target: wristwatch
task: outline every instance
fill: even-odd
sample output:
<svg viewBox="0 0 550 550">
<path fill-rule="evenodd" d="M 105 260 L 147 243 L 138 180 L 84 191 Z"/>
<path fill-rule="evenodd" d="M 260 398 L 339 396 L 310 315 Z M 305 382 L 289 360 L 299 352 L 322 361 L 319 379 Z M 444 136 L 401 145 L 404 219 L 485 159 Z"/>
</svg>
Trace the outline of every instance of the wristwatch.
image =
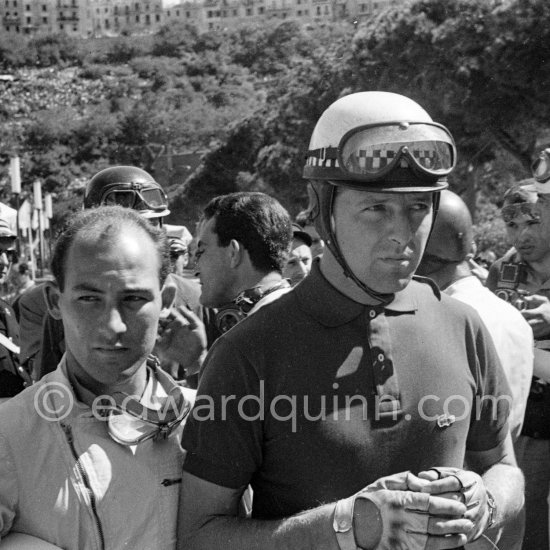
<svg viewBox="0 0 550 550">
<path fill-rule="evenodd" d="M 496 520 L 497 508 L 496 503 L 493 496 L 486 488 L 487 504 L 489 511 L 489 517 L 488 522 L 485 529 L 488 529 L 493 526 Z"/>
<path fill-rule="evenodd" d="M 355 497 L 339 500 L 336 504 L 333 521 L 333 527 L 339 546 L 340 550 L 361 550 L 356 546 L 353 524 L 353 511 L 355 503 Z"/>
</svg>

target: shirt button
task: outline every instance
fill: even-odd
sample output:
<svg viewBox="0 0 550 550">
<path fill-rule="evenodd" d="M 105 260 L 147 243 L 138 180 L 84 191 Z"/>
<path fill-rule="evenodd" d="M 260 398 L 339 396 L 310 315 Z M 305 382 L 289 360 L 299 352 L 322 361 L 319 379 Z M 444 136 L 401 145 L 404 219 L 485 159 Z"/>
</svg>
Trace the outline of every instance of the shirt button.
<svg viewBox="0 0 550 550">
<path fill-rule="evenodd" d="M 384 354 L 380 353 L 377 358 L 379 362 L 383 362 L 385 358 Z"/>
<path fill-rule="evenodd" d="M 369 312 L 369 316 L 370 318 L 374 318 L 376 315 L 376 314 L 375 310 L 371 309 Z"/>
</svg>

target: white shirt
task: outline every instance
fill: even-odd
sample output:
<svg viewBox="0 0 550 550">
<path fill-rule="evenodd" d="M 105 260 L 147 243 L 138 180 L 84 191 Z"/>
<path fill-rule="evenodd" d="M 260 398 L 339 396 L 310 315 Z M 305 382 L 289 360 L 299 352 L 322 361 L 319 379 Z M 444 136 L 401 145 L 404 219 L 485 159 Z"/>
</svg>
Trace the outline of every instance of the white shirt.
<svg viewBox="0 0 550 550">
<path fill-rule="evenodd" d="M 481 283 L 474 275 L 458 280 L 444 290 L 446 294 L 467 304 L 474 308 L 480 316 L 492 338 L 511 390 L 513 402 L 509 420 L 509 427 L 514 441 L 520 434 L 533 373 L 533 354 L 534 340 L 532 330 L 530 326 L 518 310 L 508 303 L 498 297 L 485 287 Z"/>
</svg>

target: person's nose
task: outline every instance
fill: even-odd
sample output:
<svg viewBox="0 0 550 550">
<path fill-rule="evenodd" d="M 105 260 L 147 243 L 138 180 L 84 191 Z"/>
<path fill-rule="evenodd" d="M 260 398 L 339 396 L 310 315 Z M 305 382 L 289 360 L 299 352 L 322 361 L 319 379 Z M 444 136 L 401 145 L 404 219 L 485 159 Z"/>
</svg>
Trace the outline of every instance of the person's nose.
<svg viewBox="0 0 550 550">
<path fill-rule="evenodd" d="M 405 213 L 396 213 L 389 221 L 390 226 L 389 233 L 390 240 L 402 246 L 406 245 L 410 240 L 413 233 L 411 220 L 409 218 Z"/>
<path fill-rule="evenodd" d="M 5 251 L 2 251 L 0 254 L 0 265 L 3 267 L 5 267 L 9 265 L 9 260 Z"/>
<path fill-rule="evenodd" d="M 100 321 L 102 330 L 107 337 L 111 339 L 115 339 L 120 335 L 126 332 L 127 327 L 119 308 L 116 306 L 109 306 L 105 308 L 103 317 Z"/>
</svg>

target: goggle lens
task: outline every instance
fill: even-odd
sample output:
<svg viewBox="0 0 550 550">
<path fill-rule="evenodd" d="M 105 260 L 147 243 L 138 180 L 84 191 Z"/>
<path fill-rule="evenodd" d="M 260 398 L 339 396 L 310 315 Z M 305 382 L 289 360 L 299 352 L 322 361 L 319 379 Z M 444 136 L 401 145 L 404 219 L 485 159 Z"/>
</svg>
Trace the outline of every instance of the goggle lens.
<svg viewBox="0 0 550 550">
<path fill-rule="evenodd" d="M 344 170 L 354 175 L 368 175 L 372 176 L 384 171 L 387 167 L 405 155 L 411 157 L 421 170 L 435 175 L 440 174 L 446 174 L 454 167 L 454 146 L 450 137 L 444 129 L 436 126 L 422 124 L 406 125 L 396 125 L 381 126 L 363 129 L 351 135 L 341 147 L 340 156 Z"/>
<path fill-rule="evenodd" d="M 550 179 L 550 157 L 549 159 L 550 149 L 546 149 L 542 151 L 538 159 L 533 163 L 532 168 L 534 178 L 539 182 L 544 183 Z"/>
<path fill-rule="evenodd" d="M 156 211 L 167 209 L 167 198 L 161 190 L 157 188 L 151 188 L 149 189 L 141 189 L 113 190 L 106 193 L 102 200 L 102 204 L 110 206 L 114 205 L 141 210 L 146 210 L 148 209 Z"/>
<path fill-rule="evenodd" d="M 160 189 L 152 188 L 150 189 L 145 189 L 140 191 L 142 199 L 150 208 L 154 209 L 165 208 L 166 206 L 166 198 Z"/>
<path fill-rule="evenodd" d="M 102 204 L 109 206 L 117 205 L 122 206 L 128 208 L 133 208 L 136 201 L 136 192 L 132 190 L 115 190 L 107 193 L 102 200 Z"/>
</svg>

